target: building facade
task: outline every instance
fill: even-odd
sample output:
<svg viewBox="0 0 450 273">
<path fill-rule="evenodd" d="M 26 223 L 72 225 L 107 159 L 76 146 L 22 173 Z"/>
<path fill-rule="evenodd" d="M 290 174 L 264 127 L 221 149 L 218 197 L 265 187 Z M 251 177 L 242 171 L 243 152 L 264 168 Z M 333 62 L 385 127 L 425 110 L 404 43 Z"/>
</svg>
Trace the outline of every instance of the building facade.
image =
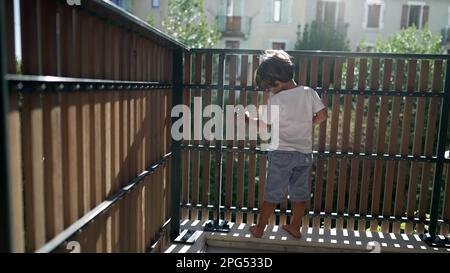
<svg viewBox="0 0 450 273">
<path fill-rule="evenodd" d="M 303 27 L 315 20 L 326 21 L 333 24 L 337 28 L 346 26 L 350 49 L 355 51 L 359 43 L 364 39 L 367 45 L 371 46 L 375 44 L 376 39 L 386 39 L 390 34 L 398 32 L 402 28 L 413 25 L 421 27 L 428 26 L 433 34 L 441 34 L 446 43 L 450 43 L 450 0 L 428 0 L 420 1 L 398 0 L 204 0 L 204 7 L 205 15 L 210 23 L 216 22 L 222 34 L 221 42 L 216 47 L 223 48 L 241 48 L 248 49 L 271 48 L 294 49 L 297 38 L 298 25 Z M 168 0 L 113 0 L 117 3 L 140 18 L 146 21 L 151 17 L 156 28 L 162 29 L 162 20 L 168 16 Z"/>
<path fill-rule="evenodd" d="M 374 45 L 377 39 L 386 39 L 390 34 L 395 33 L 406 27 L 414 25 L 420 27 L 428 26 L 431 31 L 434 35 L 440 34 L 447 38 L 447 33 L 450 26 L 450 0 L 444 0 L 411 1 L 407 0 L 313 0 L 315 1 L 308 1 L 306 16 L 307 15 L 306 21 L 310 22 L 319 18 L 324 15 L 327 17 L 334 17 L 336 21 L 341 20 L 348 26 L 347 33 L 351 49 L 355 50 L 360 41 L 364 38 L 369 46 Z"/>
</svg>

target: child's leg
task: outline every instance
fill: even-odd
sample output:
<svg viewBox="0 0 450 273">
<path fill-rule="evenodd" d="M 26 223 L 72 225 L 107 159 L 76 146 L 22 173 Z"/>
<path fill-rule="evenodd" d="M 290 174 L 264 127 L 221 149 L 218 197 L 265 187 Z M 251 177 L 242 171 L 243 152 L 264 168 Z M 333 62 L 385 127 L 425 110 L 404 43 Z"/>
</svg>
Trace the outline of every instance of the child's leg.
<svg viewBox="0 0 450 273">
<path fill-rule="evenodd" d="M 293 202 L 293 216 L 291 217 L 291 221 L 290 225 L 284 225 L 283 228 L 290 233 L 293 237 L 297 238 L 301 238 L 301 234 L 300 230 L 302 219 L 305 210 L 307 205 L 306 201 L 302 202 Z"/>
<path fill-rule="evenodd" d="M 250 231 L 253 235 L 253 236 L 257 238 L 261 238 L 264 233 L 264 230 L 267 224 L 269 218 L 272 214 L 275 209 L 276 205 L 275 203 L 271 203 L 264 201 L 259 215 L 259 220 L 257 225 L 250 227 Z"/>
</svg>

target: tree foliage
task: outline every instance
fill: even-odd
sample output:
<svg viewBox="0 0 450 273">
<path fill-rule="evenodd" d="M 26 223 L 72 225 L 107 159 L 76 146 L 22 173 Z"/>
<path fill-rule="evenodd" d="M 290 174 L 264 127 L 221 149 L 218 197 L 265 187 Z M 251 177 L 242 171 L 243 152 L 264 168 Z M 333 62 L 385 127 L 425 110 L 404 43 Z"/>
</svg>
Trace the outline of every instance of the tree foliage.
<svg viewBox="0 0 450 273">
<path fill-rule="evenodd" d="M 169 13 L 167 18 L 163 20 L 162 24 L 166 32 L 177 40 L 191 48 L 211 48 L 219 41 L 220 35 L 217 24 L 209 25 L 205 17 L 203 7 L 203 0 L 169 0 Z"/>
<path fill-rule="evenodd" d="M 346 27 L 337 29 L 332 25 L 326 22 L 312 21 L 311 25 L 307 24 L 305 26 L 302 34 L 300 25 L 298 26 L 297 37 L 297 42 L 294 49 L 305 50 L 314 50 L 337 51 L 349 51 L 349 43 L 347 39 L 347 34 Z"/>
<path fill-rule="evenodd" d="M 377 39 L 375 45 L 373 49 L 374 52 L 391 53 L 425 54 L 441 54 L 444 50 L 441 43 L 442 37 L 441 35 L 433 35 L 427 26 L 418 31 L 414 26 L 408 27 L 410 28 L 400 30 L 399 32 L 391 34 L 387 39 L 388 40 Z M 359 47 L 364 48 L 365 41 L 361 41 Z"/>
</svg>

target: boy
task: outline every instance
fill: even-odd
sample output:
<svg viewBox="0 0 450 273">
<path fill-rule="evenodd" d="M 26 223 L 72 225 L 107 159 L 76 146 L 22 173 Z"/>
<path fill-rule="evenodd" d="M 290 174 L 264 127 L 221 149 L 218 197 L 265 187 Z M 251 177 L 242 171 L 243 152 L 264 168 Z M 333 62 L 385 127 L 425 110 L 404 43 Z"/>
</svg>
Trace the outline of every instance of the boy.
<svg viewBox="0 0 450 273">
<path fill-rule="evenodd" d="M 309 171 L 312 164 L 312 127 L 325 121 L 327 117 L 327 110 L 317 93 L 309 87 L 297 85 L 293 78 L 294 74 L 294 65 L 289 55 L 281 50 L 267 50 L 263 56 L 262 62 L 256 72 L 255 82 L 259 89 L 272 92 L 268 104 L 268 112 L 269 120 L 278 120 L 279 126 L 279 139 L 275 143 L 272 135 L 268 158 L 269 163 L 267 179 L 265 187 L 264 200 L 259 217 L 259 223 L 249 229 L 254 237 L 258 238 L 262 237 L 269 218 L 273 212 L 277 204 L 283 200 L 287 188 L 293 206 L 292 211 L 291 223 L 282 227 L 295 238 L 301 238 L 300 230 L 302 217 L 310 197 L 310 193 L 308 177 Z M 270 108 L 273 104 L 279 107 L 279 117 L 270 117 Z"/>
</svg>

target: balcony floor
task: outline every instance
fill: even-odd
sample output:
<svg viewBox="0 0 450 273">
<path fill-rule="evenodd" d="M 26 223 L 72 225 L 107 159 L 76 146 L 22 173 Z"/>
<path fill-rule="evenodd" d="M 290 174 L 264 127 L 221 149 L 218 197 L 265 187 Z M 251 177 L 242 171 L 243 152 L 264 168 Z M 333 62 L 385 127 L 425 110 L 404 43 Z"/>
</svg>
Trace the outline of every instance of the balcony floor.
<svg viewBox="0 0 450 273">
<path fill-rule="evenodd" d="M 373 244 L 378 244 L 380 252 L 418 252 L 422 253 L 429 252 L 443 252 L 450 253 L 450 248 L 432 248 L 421 241 L 418 235 L 395 234 L 391 233 L 388 234 L 367 232 L 349 231 L 351 230 L 318 229 L 308 228 L 308 230 L 302 229 L 302 238 L 298 240 L 293 238 L 279 226 L 268 226 L 264 236 L 260 239 L 252 237 L 248 230 L 251 225 L 230 223 L 230 233 L 204 232 L 203 227 L 204 223 L 197 221 L 184 220 L 181 224 L 181 232 L 180 237 L 183 236 L 183 231 L 187 229 L 195 231 L 191 239 L 196 238 L 195 244 L 182 244 L 174 243 L 170 244 L 164 252 L 167 253 L 212 253 L 217 252 L 226 253 L 277 252 L 301 252 L 316 253 L 369 252 L 374 251 Z"/>
</svg>

